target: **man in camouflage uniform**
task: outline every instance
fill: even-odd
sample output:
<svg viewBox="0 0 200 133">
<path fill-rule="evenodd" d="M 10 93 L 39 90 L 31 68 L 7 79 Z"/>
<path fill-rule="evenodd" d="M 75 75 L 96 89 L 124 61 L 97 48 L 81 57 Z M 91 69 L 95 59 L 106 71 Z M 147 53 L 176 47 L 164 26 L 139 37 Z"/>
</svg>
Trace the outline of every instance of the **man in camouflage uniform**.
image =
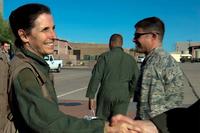
<svg viewBox="0 0 200 133">
<path fill-rule="evenodd" d="M 183 73 L 180 67 L 174 59 L 167 53 L 162 49 L 162 42 L 164 34 L 164 23 L 158 18 L 154 17 L 150 17 L 142 20 L 135 24 L 136 29 L 135 34 L 133 41 L 135 42 L 137 51 L 143 53 L 146 55 L 144 62 L 141 65 L 141 71 L 134 99 L 137 103 L 137 112 L 136 119 L 148 119 L 164 112 L 172 108 L 178 107 L 182 104 L 183 98 Z"/>
</svg>

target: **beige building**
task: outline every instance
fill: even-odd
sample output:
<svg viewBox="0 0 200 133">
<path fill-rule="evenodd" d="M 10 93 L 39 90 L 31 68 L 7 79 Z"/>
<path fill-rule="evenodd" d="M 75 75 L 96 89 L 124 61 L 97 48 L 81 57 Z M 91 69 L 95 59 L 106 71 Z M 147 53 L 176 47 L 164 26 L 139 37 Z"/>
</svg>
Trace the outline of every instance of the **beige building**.
<svg viewBox="0 0 200 133">
<path fill-rule="evenodd" d="M 72 55 L 70 52 L 72 49 L 71 45 L 67 42 L 69 41 L 58 39 L 56 41 L 55 39 L 54 46 L 54 54 L 53 54 L 55 59 L 62 59 L 64 64 L 64 65 L 69 61 L 72 59 L 69 59 L 74 57 L 71 57 Z"/>
<path fill-rule="evenodd" d="M 184 53 L 188 54 L 188 53 L 192 55 L 192 58 L 199 58 L 198 53 L 199 55 L 200 53 L 200 42 L 193 42 L 189 41 L 187 42 L 177 42 L 176 45 L 176 52 L 183 54 L 186 54 Z M 197 55 L 198 57 L 196 57 Z"/>
<path fill-rule="evenodd" d="M 73 54 L 76 55 L 77 55 L 77 60 L 87 60 L 89 58 L 91 60 L 96 60 L 100 54 L 105 53 L 103 52 L 109 51 L 109 45 L 107 44 L 98 44 L 82 43 L 70 43 L 71 47 L 72 45 L 73 50 Z M 130 51 L 130 49 L 128 49 L 124 48 L 124 51 L 129 54 L 133 56 L 137 55 L 136 54 L 134 51 Z"/>
<path fill-rule="evenodd" d="M 70 43 L 71 47 L 72 45 L 73 51 L 73 55 L 76 55 L 77 58 L 75 59 L 80 60 L 96 60 L 100 54 L 109 50 L 108 44 L 97 44 L 81 43 Z"/>
<path fill-rule="evenodd" d="M 74 65 L 78 65 L 82 63 L 86 64 L 84 65 L 89 65 L 93 66 L 96 62 L 97 59 L 99 55 L 107 51 L 109 51 L 109 45 L 107 44 L 100 44 L 82 43 L 77 43 L 69 42 L 65 40 L 57 39 L 55 42 L 54 57 L 57 59 L 61 59 L 64 61 L 64 65 L 69 65 L 73 64 Z M 123 50 L 133 56 L 136 56 L 137 54 L 135 52 L 128 49 L 125 49 Z"/>
</svg>

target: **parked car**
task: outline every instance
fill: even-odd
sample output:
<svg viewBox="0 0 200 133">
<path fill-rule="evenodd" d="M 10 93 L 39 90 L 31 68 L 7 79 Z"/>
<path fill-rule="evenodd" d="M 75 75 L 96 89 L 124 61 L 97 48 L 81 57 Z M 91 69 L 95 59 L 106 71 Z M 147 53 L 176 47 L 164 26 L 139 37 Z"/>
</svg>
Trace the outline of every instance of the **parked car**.
<svg viewBox="0 0 200 133">
<path fill-rule="evenodd" d="M 50 70 L 54 71 L 55 70 L 58 72 L 60 72 L 62 67 L 63 67 L 63 61 L 61 60 L 55 60 L 53 56 L 54 55 L 49 55 L 44 57 L 45 60 L 48 64 L 50 68 Z"/>
<path fill-rule="evenodd" d="M 142 63 L 144 61 L 145 57 L 144 55 L 139 55 L 137 59 L 138 64 L 139 63 Z"/>
<path fill-rule="evenodd" d="M 192 55 L 190 54 L 182 54 L 180 58 L 180 62 L 182 63 L 187 62 L 192 62 Z"/>
</svg>

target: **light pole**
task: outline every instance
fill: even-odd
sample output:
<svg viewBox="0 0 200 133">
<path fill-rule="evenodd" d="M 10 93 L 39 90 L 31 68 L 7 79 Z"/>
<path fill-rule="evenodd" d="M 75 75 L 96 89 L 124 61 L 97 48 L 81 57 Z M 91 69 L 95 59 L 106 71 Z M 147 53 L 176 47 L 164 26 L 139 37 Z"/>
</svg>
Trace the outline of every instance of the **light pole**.
<svg viewBox="0 0 200 133">
<path fill-rule="evenodd" d="M 193 40 L 187 40 L 188 42 L 188 46 L 189 54 L 193 55 L 192 56 L 192 60 L 194 57 L 194 47 L 191 47 L 191 41 Z"/>
<path fill-rule="evenodd" d="M 187 40 L 188 42 L 188 47 L 190 47 L 191 43 L 192 40 Z"/>
</svg>

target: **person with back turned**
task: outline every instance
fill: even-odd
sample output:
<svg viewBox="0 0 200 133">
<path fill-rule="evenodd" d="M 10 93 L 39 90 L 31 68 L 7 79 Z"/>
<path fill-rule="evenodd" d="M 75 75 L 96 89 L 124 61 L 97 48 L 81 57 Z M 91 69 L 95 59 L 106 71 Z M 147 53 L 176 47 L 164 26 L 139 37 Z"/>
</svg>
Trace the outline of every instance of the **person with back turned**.
<svg viewBox="0 0 200 133">
<path fill-rule="evenodd" d="M 124 51 L 122 47 L 123 43 L 123 39 L 121 35 L 119 34 L 113 34 L 110 38 L 109 45 L 110 49 L 111 50 L 100 55 L 98 59 L 96 64 L 93 69 L 91 78 L 88 87 L 86 95 L 89 99 L 89 109 L 94 109 L 94 99 L 99 85 L 100 83 L 100 87 L 98 91 L 97 97 L 97 101 L 96 116 L 103 119 L 108 120 L 114 115 L 119 114 L 126 114 L 130 100 L 130 99 L 133 95 L 135 88 L 137 80 L 138 73 L 138 69 L 137 64 L 134 58 L 126 53 Z"/>
<path fill-rule="evenodd" d="M 0 40 L 0 46 L 1 44 L 0 49 L 0 121 L 1 119 L 0 126 L 0 133 L 3 132 L 5 126 L 7 121 L 7 115 L 6 117 L 8 110 L 8 102 L 7 98 L 8 100 L 7 91 L 8 84 L 8 80 L 7 76 L 8 78 L 9 64 L 10 58 L 9 54 L 10 46 L 9 42 L 8 42 L 4 40 Z"/>
</svg>

